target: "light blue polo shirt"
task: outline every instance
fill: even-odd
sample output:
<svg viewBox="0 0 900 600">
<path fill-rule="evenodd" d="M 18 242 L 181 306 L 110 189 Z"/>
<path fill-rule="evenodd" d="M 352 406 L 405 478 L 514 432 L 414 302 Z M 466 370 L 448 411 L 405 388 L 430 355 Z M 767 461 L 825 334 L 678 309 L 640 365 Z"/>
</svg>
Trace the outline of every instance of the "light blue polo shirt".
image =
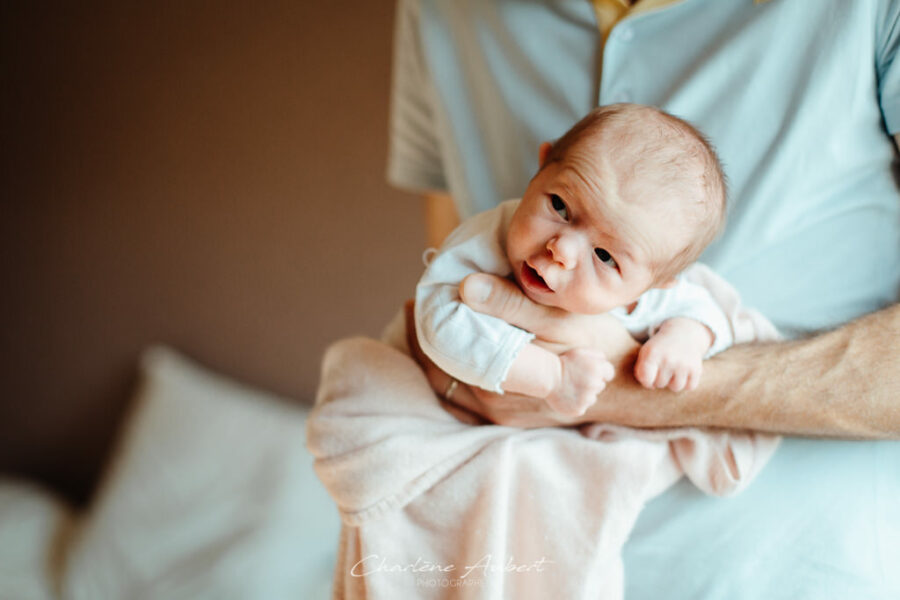
<svg viewBox="0 0 900 600">
<path fill-rule="evenodd" d="M 398 187 L 449 190 L 465 217 L 521 194 L 536 169 L 539 143 L 559 136 L 595 105 L 624 101 L 655 105 L 692 122 L 709 137 L 720 154 L 729 182 L 728 228 L 701 258 L 736 286 L 747 303 L 762 311 L 789 335 L 829 328 L 898 301 L 900 290 L 900 196 L 892 171 L 896 152 L 890 134 L 900 131 L 900 66 L 893 63 L 900 36 L 900 2 L 876 0 L 686 0 L 626 17 L 612 29 L 602 53 L 594 10 L 588 0 L 400 0 L 398 8 L 388 177 Z M 730 500 L 707 498 L 683 482 L 647 506 L 626 549 L 627 598 L 791 598 L 900 598 L 900 442 L 847 442 L 788 439 L 751 489 Z"/>
</svg>

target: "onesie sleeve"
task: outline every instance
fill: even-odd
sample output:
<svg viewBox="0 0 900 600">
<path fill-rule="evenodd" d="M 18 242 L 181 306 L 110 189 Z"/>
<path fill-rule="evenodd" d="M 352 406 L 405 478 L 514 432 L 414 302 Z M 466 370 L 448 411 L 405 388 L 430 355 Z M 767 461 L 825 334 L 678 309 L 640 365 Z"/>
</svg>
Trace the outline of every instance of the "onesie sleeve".
<svg viewBox="0 0 900 600">
<path fill-rule="evenodd" d="M 387 177 L 389 183 L 398 187 L 415 191 L 447 189 L 440 142 L 434 111 L 434 89 L 431 82 L 421 38 L 419 0 L 398 0 L 396 8 L 390 114 Z"/>
<path fill-rule="evenodd" d="M 723 307 L 718 304 L 710 292 L 701 284 L 691 281 L 682 274 L 677 277 L 677 282 L 674 287 L 662 290 L 656 290 L 648 299 L 652 306 L 640 307 L 655 315 L 649 328 L 649 335 L 653 335 L 662 323 L 672 318 L 679 317 L 689 318 L 708 326 L 715 338 L 705 358 L 709 358 L 733 345 L 734 335 L 730 320 Z"/>
<path fill-rule="evenodd" d="M 468 274 L 484 272 L 502 276 L 509 276 L 510 270 L 504 250 L 505 226 L 515 207 L 515 203 L 507 202 L 467 220 L 454 232 L 428 266 L 416 288 L 415 307 L 415 321 L 417 338 L 423 351 L 440 368 L 460 381 L 499 393 L 513 361 L 523 346 L 533 339 L 534 335 L 495 317 L 474 311 L 459 300 L 459 285 Z"/>
<path fill-rule="evenodd" d="M 893 135 L 900 132 L 900 63 L 896 59 L 897 50 L 900 43 L 900 0 L 882 0 L 876 32 L 876 54 L 875 58 L 878 80 L 878 88 L 879 100 L 882 112 L 888 132 Z"/>
</svg>

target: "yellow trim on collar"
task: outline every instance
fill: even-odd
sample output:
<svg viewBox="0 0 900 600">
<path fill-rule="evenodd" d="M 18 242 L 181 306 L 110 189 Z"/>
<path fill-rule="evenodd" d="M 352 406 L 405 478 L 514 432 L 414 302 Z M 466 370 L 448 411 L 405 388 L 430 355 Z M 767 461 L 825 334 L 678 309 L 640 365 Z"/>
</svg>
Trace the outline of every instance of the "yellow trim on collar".
<svg viewBox="0 0 900 600">
<path fill-rule="evenodd" d="M 621 20 L 628 16 L 663 8 L 669 5 L 674 4 L 683 0 L 638 0 L 632 4 L 629 0 L 590 0 L 593 6 L 601 36 L 604 44 L 612 28 Z M 764 4 L 771 0 L 754 0 L 754 4 Z"/>
<path fill-rule="evenodd" d="M 628 16 L 660 8 L 682 0 L 638 0 L 633 4 L 626 0 L 591 0 L 596 17 L 598 27 L 602 36 L 602 40 L 604 44 L 611 30 L 619 21 Z"/>
<path fill-rule="evenodd" d="M 637 0 L 632 7 L 631 14 L 638 14 L 649 11 L 659 9 L 671 4 L 676 4 L 682 0 Z"/>
<path fill-rule="evenodd" d="M 629 11 L 629 7 L 616 0 L 592 0 L 592 3 L 596 18 L 598 28 L 601 34 L 601 42 L 604 44 L 613 26 Z"/>
<path fill-rule="evenodd" d="M 660 9 L 684 0 L 637 0 L 633 3 L 629 0 L 590 0 L 593 7 L 598 28 L 601 35 L 600 40 L 600 47 L 598 59 L 598 76 L 602 77 L 603 56 L 607 40 L 611 31 L 617 23 L 629 16 Z M 764 4 L 771 0 L 754 0 L 754 4 Z"/>
</svg>

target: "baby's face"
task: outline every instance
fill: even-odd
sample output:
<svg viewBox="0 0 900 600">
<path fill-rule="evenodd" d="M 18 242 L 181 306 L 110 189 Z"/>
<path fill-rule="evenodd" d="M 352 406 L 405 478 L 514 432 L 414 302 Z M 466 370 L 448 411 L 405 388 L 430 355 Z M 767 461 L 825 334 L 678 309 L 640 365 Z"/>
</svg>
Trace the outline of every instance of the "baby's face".
<svg viewBox="0 0 900 600">
<path fill-rule="evenodd" d="M 623 198 L 617 161 L 598 160 L 598 150 L 576 146 L 569 151 L 562 161 L 550 163 L 532 179 L 512 219 L 506 242 L 506 251 L 516 279 L 526 295 L 535 302 L 582 314 L 602 313 L 619 306 L 628 306 L 650 287 L 661 287 L 656 266 L 661 265 L 686 243 L 685 227 L 676 216 L 653 209 L 656 203 Z M 542 163 L 546 151 L 542 148 Z"/>
</svg>

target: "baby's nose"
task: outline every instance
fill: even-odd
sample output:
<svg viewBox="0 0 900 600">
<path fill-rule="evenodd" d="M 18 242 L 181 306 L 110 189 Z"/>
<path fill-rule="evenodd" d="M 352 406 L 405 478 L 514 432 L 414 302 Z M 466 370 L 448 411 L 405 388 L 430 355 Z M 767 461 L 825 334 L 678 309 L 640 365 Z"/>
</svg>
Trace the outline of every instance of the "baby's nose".
<svg viewBox="0 0 900 600">
<path fill-rule="evenodd" d="M 552 238 L 547 242 L 546 247 L 553 261 L 557 263 L 566 270 L 574 268 L 577 261 L 578 245 L 573 236 L 565 235 L 560 235 Z"/>
</svg>

